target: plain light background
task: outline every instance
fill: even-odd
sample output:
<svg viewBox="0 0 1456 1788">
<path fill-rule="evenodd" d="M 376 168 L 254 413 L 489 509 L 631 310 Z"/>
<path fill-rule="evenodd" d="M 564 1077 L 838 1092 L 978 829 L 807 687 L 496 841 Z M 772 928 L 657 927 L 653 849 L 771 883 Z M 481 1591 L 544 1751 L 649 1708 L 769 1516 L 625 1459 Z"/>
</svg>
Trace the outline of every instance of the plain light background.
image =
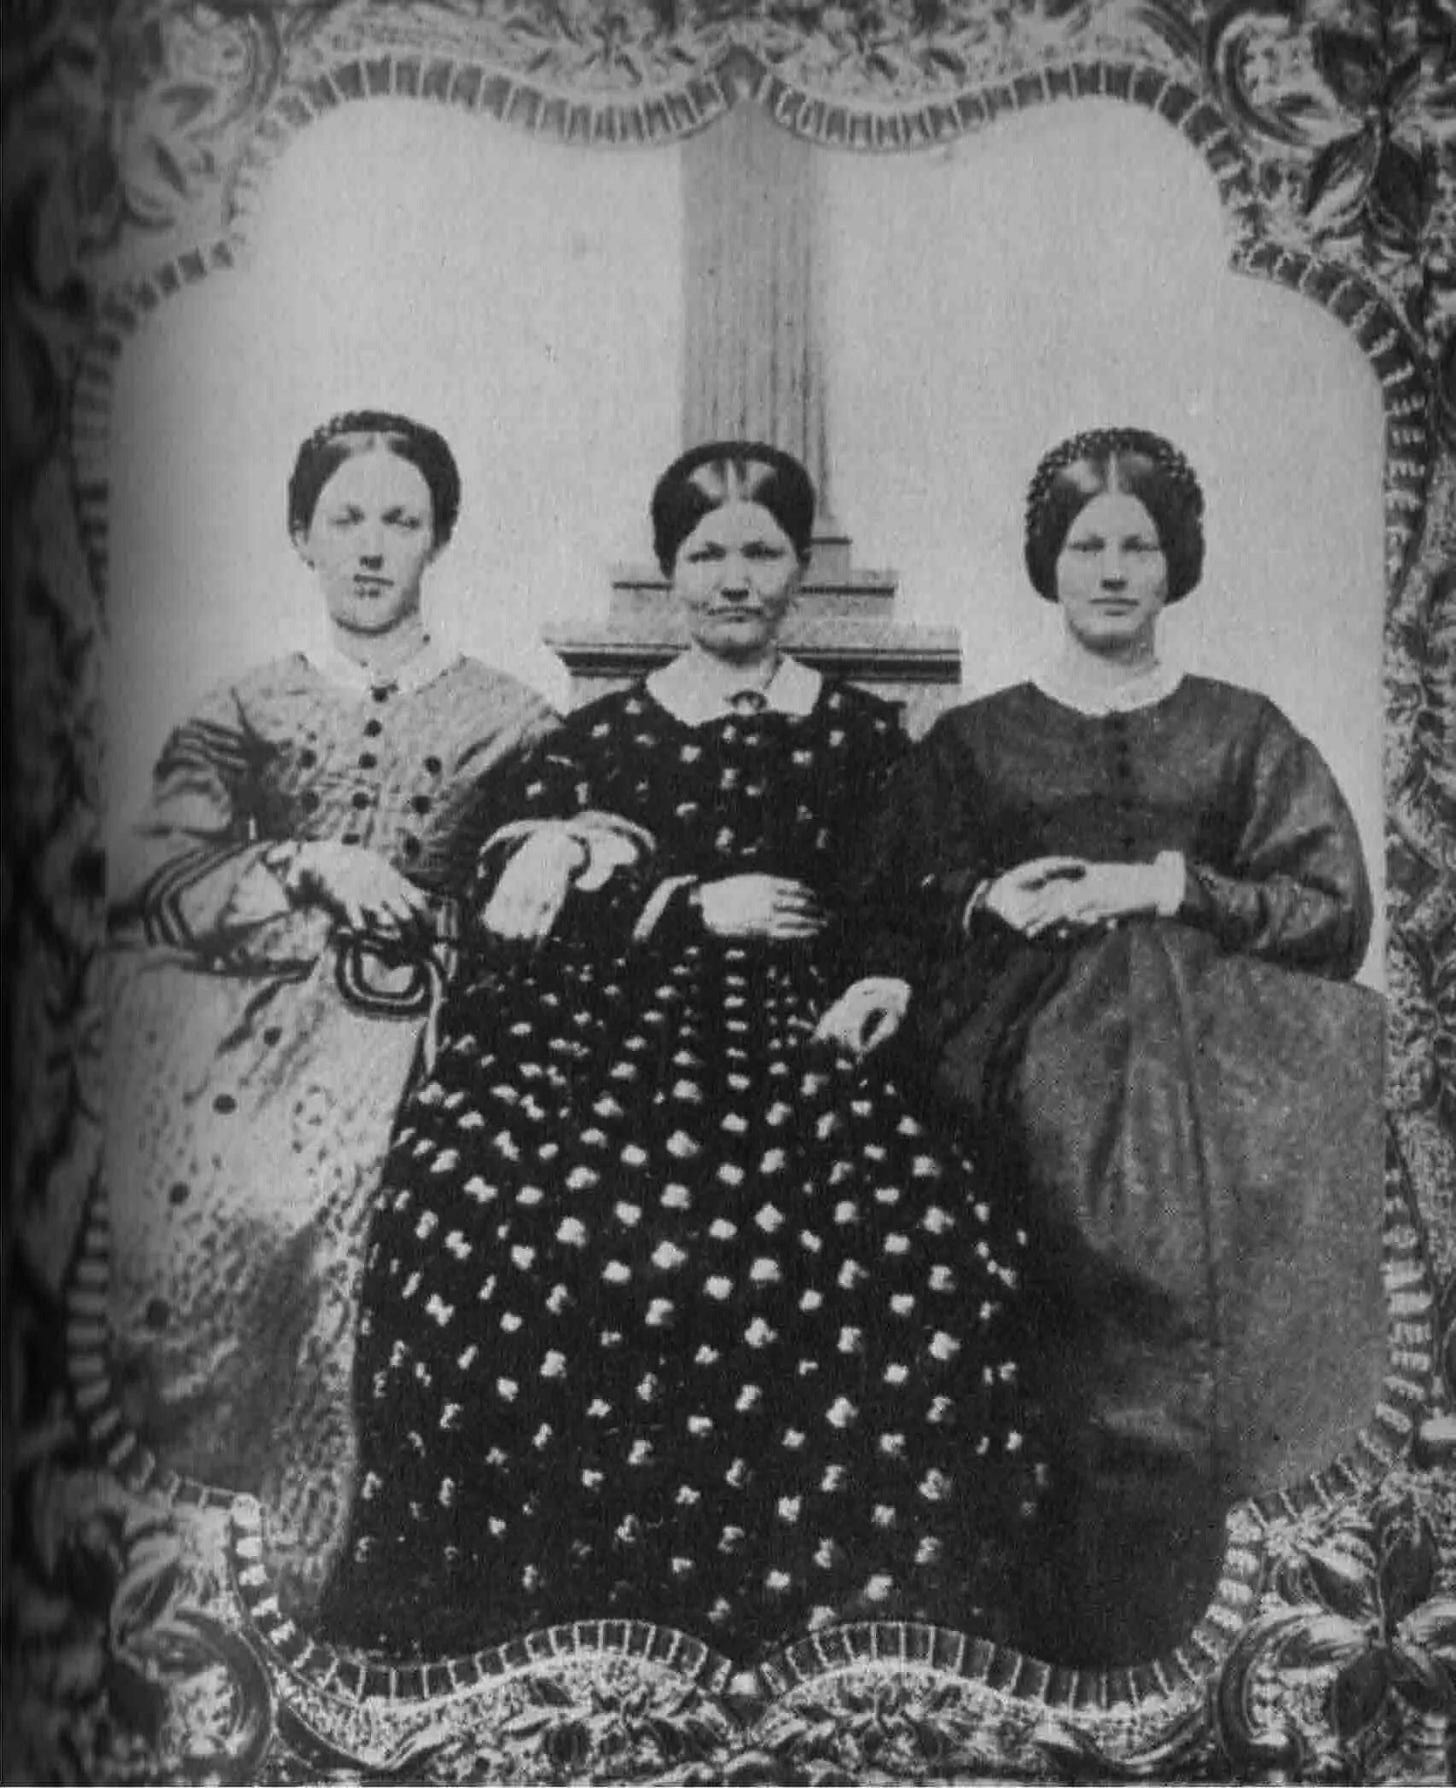
<svg viewBox="0 0 1456 1788">
<path fill-rule="evenodd" d="M 545 622 L 604 614 L 611 565 L 650 559 L 646 498 L 680 443 L 681 159 L 677 150 L 579 151 L 422 103 L 393 100 L 349 106 L 297 137 L 273 172 L 243 267 L 173 298 L 129 343 L 119 369 L 113 422 L 107 804 L 111 835 L 135 816 L 164 733 L 212 682 L 320 636 L 319 601 L 286 536 L 285 486 L 299 440 L 335 410 L 398 407 L 441 429 L 457 454 L 466 488 L 460 526 L 425 587 L 433 627 L 563 702 L 565 672 L 538 638 Z M 1055 647 L 1057 615 L 1030 593 L 1021 560 L 1024 491 L 1040 452 L 1071 430 L 1120 422 L 1151 426 L 1178 440 L 1201 473 L 1209 506 L 1204 584 L 1164 624 L 1169 656 L 1268 693 L 1322 748 L 1350 800 L 1381 887 L 1382 414 L 1378 382 L 1344 329 L 1304 299 L 1228 271 L 1228 238 L 1212 174 L 1172 128 L 1135 108 L 1091 100 L 1020 115 L 941 152 L 875 157 L 826 154 L 830 442 L 834 507 L 860 562 L 898 571 L 902 620 L 962 629 L 967 697 L 1022 677 Z M 1380 981 L 1378 937 L 1364 978 Z"/>
</svg>

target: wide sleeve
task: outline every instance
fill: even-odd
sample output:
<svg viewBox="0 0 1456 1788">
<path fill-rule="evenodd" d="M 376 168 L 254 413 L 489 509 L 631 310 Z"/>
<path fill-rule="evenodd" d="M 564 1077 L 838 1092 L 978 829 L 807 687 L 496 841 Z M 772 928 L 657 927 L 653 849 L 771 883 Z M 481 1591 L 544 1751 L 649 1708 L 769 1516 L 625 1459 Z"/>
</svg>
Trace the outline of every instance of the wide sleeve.
<svg viewBox="0 0 1456 1788">
<path fill-rule="evenodd" d="M 173 947 L 225 948 L 239 937 L 288 913 L 289 903 L 283 879 L 288 864 L 279 849 L 288 841 L 264 833 L 264 783 L 272 748 L 249 724 L 240 691 L 232 685 L 217 688 L 167 738 L 155 768 L 150 796 L 140 818 L 108 863 L 112 934 Z"/>
<path fill-rule="evenodd" d="M 412 876 L 426 885 L 456 895 L 474 893 L 481 871 L 483 854 L 493 838 L 526 810 L 525 786 L 534 776 L 532 768 L 543 746 L 562 726 L 559 714 L 531 689 L 510 679 L 491 674 L 482 680 L 476 705 L 478 717 L 473 734 L 453 765 L 452 812 Z"/>
<path fill-rule="evenodd" d="M 967 903 L 990 867 L 986 840 L 976 821 L 975 764 L 957 733 L 954 714 L 941 718 L 891 771 L 865 822 L 848 885 L 847 916 L 857 974 L 900 977 L 917 987 L 944 957 L 961 946 Z"/>
<path fill-rule="evenodd" d="M 1184 898 L 1177 917 L 1212 931 L 1223 947 L 1330 977 L 1348 978 L 1357 972 L 1369 941 L 1372 922 L 1372 900 L 1362 847 L 1351 812 L 1321 754 L 1270 704 L 1266 703 L 1244 776 L 1244 801 L 1232 862 L 1224 868 L 1193 858 L 1187 860 Z"/>
</svg>

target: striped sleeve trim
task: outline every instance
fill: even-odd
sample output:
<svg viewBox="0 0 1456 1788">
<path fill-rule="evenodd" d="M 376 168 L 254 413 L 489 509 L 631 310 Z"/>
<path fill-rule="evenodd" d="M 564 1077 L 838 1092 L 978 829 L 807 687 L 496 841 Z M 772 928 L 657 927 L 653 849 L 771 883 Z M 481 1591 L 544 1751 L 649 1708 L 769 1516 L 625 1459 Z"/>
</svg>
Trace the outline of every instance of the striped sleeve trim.
<svg viewBox="0 0 1456 1788">
<path fill-rule="evenodd" d="M 181 946 L 194 943 L 197 935 L 185 916 L 183 901 L 186 894 L 229 862 L 240 862 L 252 847 L 245 844 L 199 846 L 172 859 L 155 872 L 144 885 L 139 903 L 145 938 L 151 944 Z"/>
<path fill-rule="evenodd" d="M 177 727 L 167 740 L 157 767 L 159 778 L 178 770 L 199 770 L 218 773 L 227 779 L 238 779 L 249 770 L 249 759 L 246 739 L 235 729 L 205 720 L 192 719 Z"/>
</svg>

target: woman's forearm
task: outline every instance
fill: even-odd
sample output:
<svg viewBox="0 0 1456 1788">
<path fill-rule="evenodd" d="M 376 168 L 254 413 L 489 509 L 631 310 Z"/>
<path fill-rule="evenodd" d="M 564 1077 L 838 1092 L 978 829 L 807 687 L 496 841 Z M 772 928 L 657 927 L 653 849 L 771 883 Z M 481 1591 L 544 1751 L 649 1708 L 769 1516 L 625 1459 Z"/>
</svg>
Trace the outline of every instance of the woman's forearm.
<svg viewBox="0 0 1456 1788">
<path fill-rule="evenodd" d="M 1195 860 L 1187 864 L 1185 893 L 1177 917 L 1211 931 L 1226 949 L 1240 951 L 1289 966 L 1345 978 L 1355 973 L 1369 942 L 1372 906 L 1362 876 L 1348 885 L 1323 884 L 1286 875 L 1246 878 L 1225 874 Z"/>
</svg>

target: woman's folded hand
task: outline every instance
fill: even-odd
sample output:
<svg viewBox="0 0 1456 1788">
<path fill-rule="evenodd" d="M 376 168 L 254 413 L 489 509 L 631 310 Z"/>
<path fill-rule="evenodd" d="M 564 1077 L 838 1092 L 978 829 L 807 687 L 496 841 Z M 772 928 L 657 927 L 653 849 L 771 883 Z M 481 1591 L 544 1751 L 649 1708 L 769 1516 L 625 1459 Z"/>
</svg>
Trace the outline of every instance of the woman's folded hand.
<svg viewBox="0 0 1456 1788">
<path fill-rule="evenodd" d="M 983 905 L 1014 929 L 1029 937 L 1107 926 L 1126 918 L 1151 915 L 1161 910 L 1169 882 L 1162 864 L 1123 862 L 1095 862 L 1069 857 L 1047 857 L 1027 862 L 997 879 L 987 892 Z"/>
<path fill-rule="evenodd" d="M 1089 866 L 1084 859 L 1070 856 L 1049 856 L 1031 860 L 1004 873 L 991 884 L 980 904 L 1014 930 L 1035 937 L 1050 925 L 1065 922 L 1065 890 L 1069 883 L 1084 876 Z"/>
<path fill-rule="evenodd" d="M 352 930 L 394 936 L 429 918 L 426 895 L 378 853 L 367 848 L 325 840 L 302 843 L 295 854 L 285 883 L 290 897 L 301 904 L 315 903 L 330 909 Z"/>
<path fill-rule="evenodd" d="M 809 939 L 817 935 L 825 923 L 824 912 L 814 891 L 796 879 L 760 873 L 750 873 L 701 884 L 695 896 L 705 928 L 716 936 L 727 938 Z"/>
<path fill-rule="evenodd" d="M 1120 919 L 1151 915 L 1158 911 L 1162 882 L 1154 865 L 1144 863 L 1110 862 L 1088 864 L 1080 878 L 1061 884 L 1059 892 L 1063 905 L 1062 923 L 1075 927 L 1094 927 L 1117 923 Z"/>
<path fill-rule="evenodd" d="M 910 1004 L 911 988 L 903 979 L 888 977 L 869 977 L 853 983 L 822 1015 L 814 1034 L 817 1041 L 826 1042 L 858 1060 L 891 1039 L 900 1028 Z"/>
<path fill-rule="evenodd" d="M 481 916 L 485 928 L 505 940 L 539 942 L 550 933 L 571 889 L 573 880 L 588 861 L 587 847 L 564 828 L 550 826 L 532 833 L 516 850 L 502 872 Z"/>
</svg>

